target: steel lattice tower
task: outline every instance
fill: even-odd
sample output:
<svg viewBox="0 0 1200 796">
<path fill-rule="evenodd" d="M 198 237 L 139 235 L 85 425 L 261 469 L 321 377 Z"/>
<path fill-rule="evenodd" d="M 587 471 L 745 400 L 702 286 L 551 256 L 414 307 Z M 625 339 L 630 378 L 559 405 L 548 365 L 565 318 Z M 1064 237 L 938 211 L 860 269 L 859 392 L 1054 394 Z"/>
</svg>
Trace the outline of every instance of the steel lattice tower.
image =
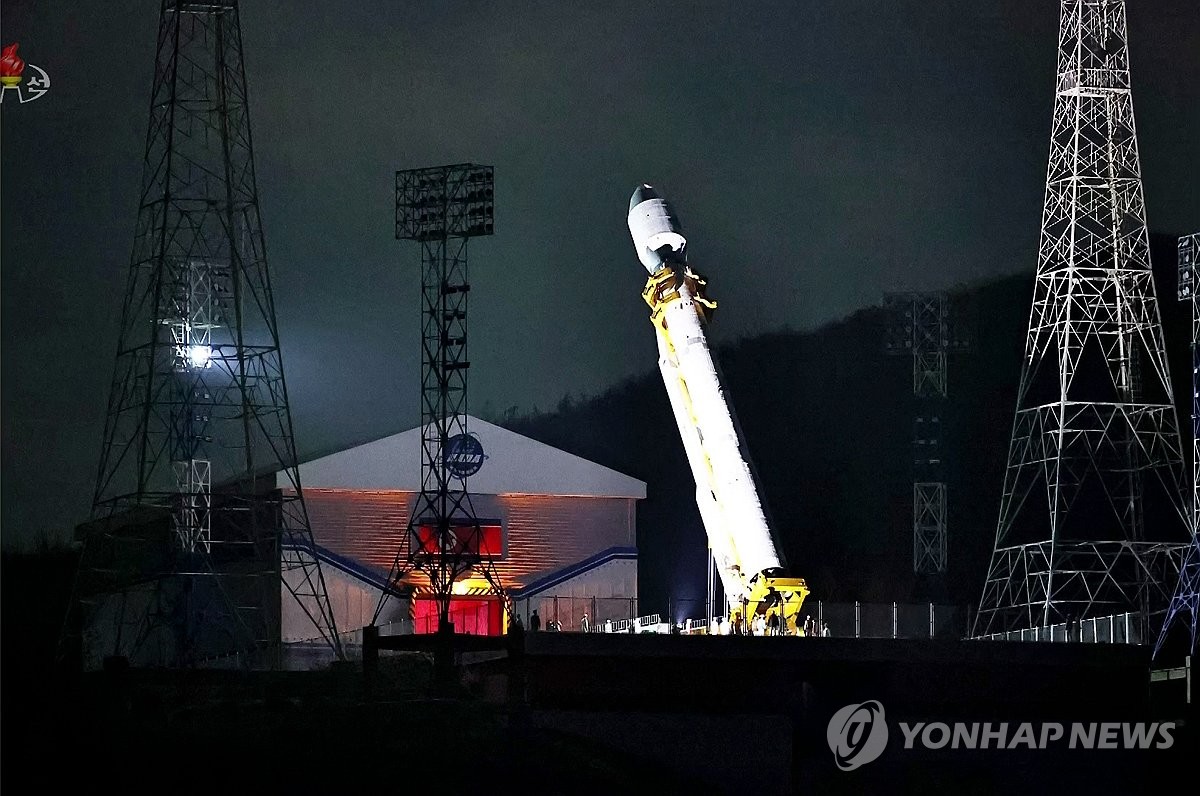
<svg viewBox="0 0 1200 796">
<path fill-rule="evenodd" d="M 1170 604 L 1155 646 L 1155 656 L 1161 650 L 1174 623 L 1181 619 L 1187 622 L 1190 633 L 1190 649 L 1196 651 L 1200 621 L 1200 536 L 1195 535 L 1200 526 L 1200 307 L 1197 303 L 1196 289 L 1197 267 L 1200 263 L 1200 233 L 1178 239 L 1178 299 L 1190 304 L 1192 332 L 1191 341 L 1192 365 L 1192 462 L 1191 521 L 1192 543 L 1184 559 L 1177 588 Z"/>
<path fill-rule="evenodd" d="M 85 665 L 94 666 L 100 656 L 121 655 L 136 664 L 190 666 L 209 659 L 232 660 L 253 669 L 279 666 L 281 590 L 285 587 L 340 657 L 341 650 L 301 491 L 274 304 L 259 212 L 237 0 L 163 0 L 139 209 L 94 500 L 75 590 Z"/>
<path fill-rule="evenodd" d="M 439 630 L 454 632 L 449 611 L 455 582 L 473 571 L 478 572 L 503 599 L 504 592 L 492 562 L 502 551 L 488 550 L 464 480 L 452 468 L 455 446 L 470 438 L 467 426 L 467 311 L 469 291 L 467 252 L 469 238 L 494 234 L 493 167 L 468 163 L 401 171 L 396 174 L 396 239 L 418 241 L 421 246 L 422 290 L 421 470 L 422 486 L 411 513 L 405 540 L 394 561 L 388 579 L 390 588 L 382 594 L 372 623 L 377 622 L 389 595 L 426 587 L 411 580 L 411 572 L 427 577 L 429 592 L 438 605 Z"/>
<path fill-rule="evenodd" d="M 993 553 L 973 631 L 979 635 L 1130 611 L 1138 612 L 1141 638 L 1146 638 L 1150 613 L 1162 610 L 1178 572 L 1186 524 L 1182 502 L 1182 459 L 1176 413 L 1151 267 L 1129 74 L 1125 4 L 1117 0 L 1062 0 L 1056 92 L 1035 288 Z"/>
<path fill-rule="evenodd" d="M 912 360 L 912 394 L 918 403 L 913 439 L 913 572 L 919 575 L 940 575 L 946 572 L 948 544 L 948 492 L 945 480 L 945 465 L 941 450 L 941 419 L 948 396 L 948 355 L 965 351 L 968 345 L 965 339 L 960 339 L 951 317 L 951 301 L 944 292 L 900 292 L 885 294 L 884 305 L 890 317 L 887 331 L 886 348 L 889 354 L 910 356 Z"/>
</svg>

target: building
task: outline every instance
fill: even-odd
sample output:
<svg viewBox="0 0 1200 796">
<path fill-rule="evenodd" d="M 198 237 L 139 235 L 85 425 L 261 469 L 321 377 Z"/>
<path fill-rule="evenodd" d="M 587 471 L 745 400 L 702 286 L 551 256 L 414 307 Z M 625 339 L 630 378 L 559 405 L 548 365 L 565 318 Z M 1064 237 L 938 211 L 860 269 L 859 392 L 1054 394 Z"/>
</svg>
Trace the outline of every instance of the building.
<svg viewBox="0 0 1200 796">
<path fill-rule="evenodd" d="M 585 612 L 593 628 L 607 620 L 626 620 L 637 614 L 636 501 L 645 497 L 646 483 L 473 417 L 467 423 L 483 447 L 485 459 L 481 469 L 466 481 L 475 513 L 501 553 L 495 564 L 499 578 L 525 622 L 536 609 L 543 623 L 558 619 L 565 631 L 579 629 Z M 396 553 L 401 548 L 420 483 L 420 427 L 301 463 L 299 470 L 315 542 L 339 630 L 350 635 L 370 623 Z M 504 627 L 502 604 L 480 577 L 459 582 L 452 609 L 456 630 L 476 634 L 500 634 Z M 386 633 L 430 632 L 436 628 L 436 610 L 417 582 L 412 600 L 390 599 L 378 622 Z M 315 629 L 300 607 L 285 595 L 282 604 L 282 641 L 307 641 L 316 637 Z"/>
</svg>

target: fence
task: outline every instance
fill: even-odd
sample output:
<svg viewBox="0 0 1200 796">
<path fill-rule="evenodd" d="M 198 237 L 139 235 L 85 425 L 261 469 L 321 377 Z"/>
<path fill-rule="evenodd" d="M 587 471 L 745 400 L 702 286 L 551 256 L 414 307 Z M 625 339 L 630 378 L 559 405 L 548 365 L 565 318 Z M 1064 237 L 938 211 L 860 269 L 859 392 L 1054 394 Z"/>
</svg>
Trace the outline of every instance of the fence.
<svg viewBox="0 0 1200 796">
<path fill-rule="evenodd" d="M 588 615 L 587 632 L 632 633 L 667 633 L 674 632 L 697 635 L 711 634 L 716 626 L 728 633 L 726 617 L 717 618 L 685 617 L 679 615 L 696 603 L 703 613 L 702 601 L 671 601 L 673 612 L 666 618 L 657 613 L 639 615 L 637 598 L 547 597 L 516 601 L 515 606 L 527 629 L 534 610 L 538 611 L 543 630 L 559 629 L 565 632 L 583 632 L 583 615 Z M 830 637 L 915 639 L 934 638 L 958 639 L 967 638 L 967 611 L 962 607 L 933 604 L 840 602 L 813 601 L 805 604 L 799 616 L 802 627 L 806 618 L 828 627 Z M 1074 628 L 1067 622 L 975 637 L 979 640 L 1144 644 L 1136 613 L 1125 613 L 1081 620 Z M 285 644 L 285 657 L 321 659 L 332 657 L 327 646 L 317 638 L 304 642 Z M 339 633 L 347 656 L 354 660 L 361 656 L 362 629 Z M 414 633 L 412 619 L 402 619 L 379 627 L 382 636 Z"/>
<path fill-rule="evenodd" d="M 626 619 L 613 621 L 606 621 L 599 626 L 591 628 L 591 632 L 626 633 L 662 633 L 669 632 L 669 626 L 663 622 L 659 614 L 651 614 L 643 617 L 636 617 L 631 620 Z"/>
<path fill-rule="evenodd" d="M 960 607 L 927 603 L 836 603 L 817 601 L 815 620 L 831 629 L 829 635 L 862 638 L 903 638 L 907 639 L 962 638 L 966 629 L 966 610 Z"/>
<path fill-rule="evenodd" d="M 807 618 L 828 627 L 830 637 L 919 639 L 928 638 L 961 639 L 968 635 L 968 611 L 965 607 L 930 603 L 881 603 L 810 601 L 805 604 L 798 616 L 802 627 Z M 703 619 L 704 606 L 701 600 L 671 600 L 668 616 L 675 619 L 663 619 L 659 614 L 639 615 L 637 598 L 545 597 L 516 602 L 526 628 L 533 610 L 538 610 L 543 629 L 552 621 L 563 631 L 582 631 L 584 614 L 588 615 L 588 629 L 593 632 L 629 632 L 631 624 L 636 624 L 635 632 L 671 632 L 672 621 L 677 632 L 685 634 L 710 634 L 718 617 Z M 1080 620 L 1076 640 L 1085 643 L 1143 643 L 1135 613 Z M 1069 641 L 1072 634 L 1067 622 L 977 637 L 988 640 Z M 687 616 L 695 607 L 700 615 Z"/>
<path fill-rule="evenodd" d="M 1066 622 L 974 637 L 983 640 L 1060 642 L 1073 641 L 1088 643 L 1143 644 L 1137 614 L 1125 613 L 1103 617 L 1095 617 L 1078 621 L 1075 628 Z"/>
<path fill-rule="evenodd" d="M 587 630 L 591 632 L 603 632 L 606 626 L 610 628 L 609 632 L 626 632 L 636 620 L 640 630 L 651 624 L 658 625 L 662 619 L 653 613 L 654 621 L 650 621 L 651 617 L 639 614 L 638 598 L 616 597 L 537 596 L 531 598 L 514 600 L 514 611 L 520 617 L 525 628 L 530 628 L 534 612 L 538 613 L 539 623 L 542 629 L 550 629 L 553 623 L 555 629 L 570 632 L 579 632 L 585 629 L 585 617 Z M 615 630 L 619 627 L 625 630 Z"/>
<path fill-rule="evenodd" d="M 818 628 L 828 628 L 828 635 L 838 637 L 869 638 L 961 638 L 966 634 L 966 608 L 932 603 L 900 603 L 834 602 L 811 600 L 805 602 L 797 617 L 797 622 L 802 629 L 807 623 L 816 623 Z M 727 616 L 721 614 L 719 608 L 709 620 L 703 618 L 707 607 L 701 599 L 672 601 L 670 613 L 680 632 L 690 634 L 711 634 L 716 626 L 719 633 L 727 633 Z M 797 628 L 790 623 L 783 635 L 797 635 Z"/>
</svg>

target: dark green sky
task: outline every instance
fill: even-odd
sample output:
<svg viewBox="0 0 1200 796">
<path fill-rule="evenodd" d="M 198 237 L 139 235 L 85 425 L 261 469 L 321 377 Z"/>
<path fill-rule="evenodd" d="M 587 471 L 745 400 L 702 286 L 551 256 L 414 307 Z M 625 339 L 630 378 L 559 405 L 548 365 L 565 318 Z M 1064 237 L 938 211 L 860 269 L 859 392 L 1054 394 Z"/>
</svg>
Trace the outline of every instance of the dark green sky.
<svg viewBox="0 0 1200 796">
<path fill-rule="evenodd" d="M 396 169 L 472 160 L 496 165 L 498 235 L 472 245 L 472 403 L 477 408 L 553 406 L 564 393 L 591 393 L 654 364 L 654 341 L 639 294 L 643 277 L 623 224 L 630 191 L 642 179 L 656 183 L 674 201 L 685 223 L 691 257 L 723 307 L 714 334 L 725 339 L 782 326 L 809 327 L 875 302 L 884 290 L 965 283 L 1034 266 L 1050 119 L 1058 7 L 1049 0 L 973 3 L 946 0 L 781 2 L 491 3 L 244 1 L 242 14 L 260 195 L 300 450 L 322 449 L 416 423 L 418 367 L 417 250 L 392 238 L 392 175 Z M 136 207 L 158 12 L 154 0 L 57 3 L 8 1 L 1 36 L 52 76 L 53 90 L 35 103 L 2 106 L 2 299 L 2 521 L 5 542 L 71 526 L 88 512 Z M 1178 235 L 1200 226 L 1200 14 L 1194 0 L 1142 0 L 1128 4 L 1135 101 L 1151 228 Z"/>
</svg>

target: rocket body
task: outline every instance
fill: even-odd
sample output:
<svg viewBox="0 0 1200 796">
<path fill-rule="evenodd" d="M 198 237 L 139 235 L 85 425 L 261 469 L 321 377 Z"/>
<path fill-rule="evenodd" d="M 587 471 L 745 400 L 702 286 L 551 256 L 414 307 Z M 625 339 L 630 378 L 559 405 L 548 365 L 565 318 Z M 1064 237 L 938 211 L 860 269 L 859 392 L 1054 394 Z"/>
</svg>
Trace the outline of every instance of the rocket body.
<svg viewBox="0 0 1200 796">
<path fill-rule="evenodd" d="M 628 220 L 628 224 L 639 259 L 653 277 L 671 263 L 686 264 L 686 240 L 681 231 L 681 226 L 667 202 L 650 185 L 644 184 L 634 191 L 631 199 Z"/>
<path fill-rule="evenodd" d="M 668 205 L 649 185 L 643 185 L 633 194 L 628 223 L 638 257 L 650 275 L 645 294 L 658 335 L 659 367 L 697 488 L 696 498 L 726 595 L 735 603 L 748 598 L 751 580 L 761 572 L 779 568 L 782 564 L 705 337 L 705 308 L 714 306 L 702 296 L 703 282 L 686 265 L 686 242 L 678 220 Z"/>
</svg>

